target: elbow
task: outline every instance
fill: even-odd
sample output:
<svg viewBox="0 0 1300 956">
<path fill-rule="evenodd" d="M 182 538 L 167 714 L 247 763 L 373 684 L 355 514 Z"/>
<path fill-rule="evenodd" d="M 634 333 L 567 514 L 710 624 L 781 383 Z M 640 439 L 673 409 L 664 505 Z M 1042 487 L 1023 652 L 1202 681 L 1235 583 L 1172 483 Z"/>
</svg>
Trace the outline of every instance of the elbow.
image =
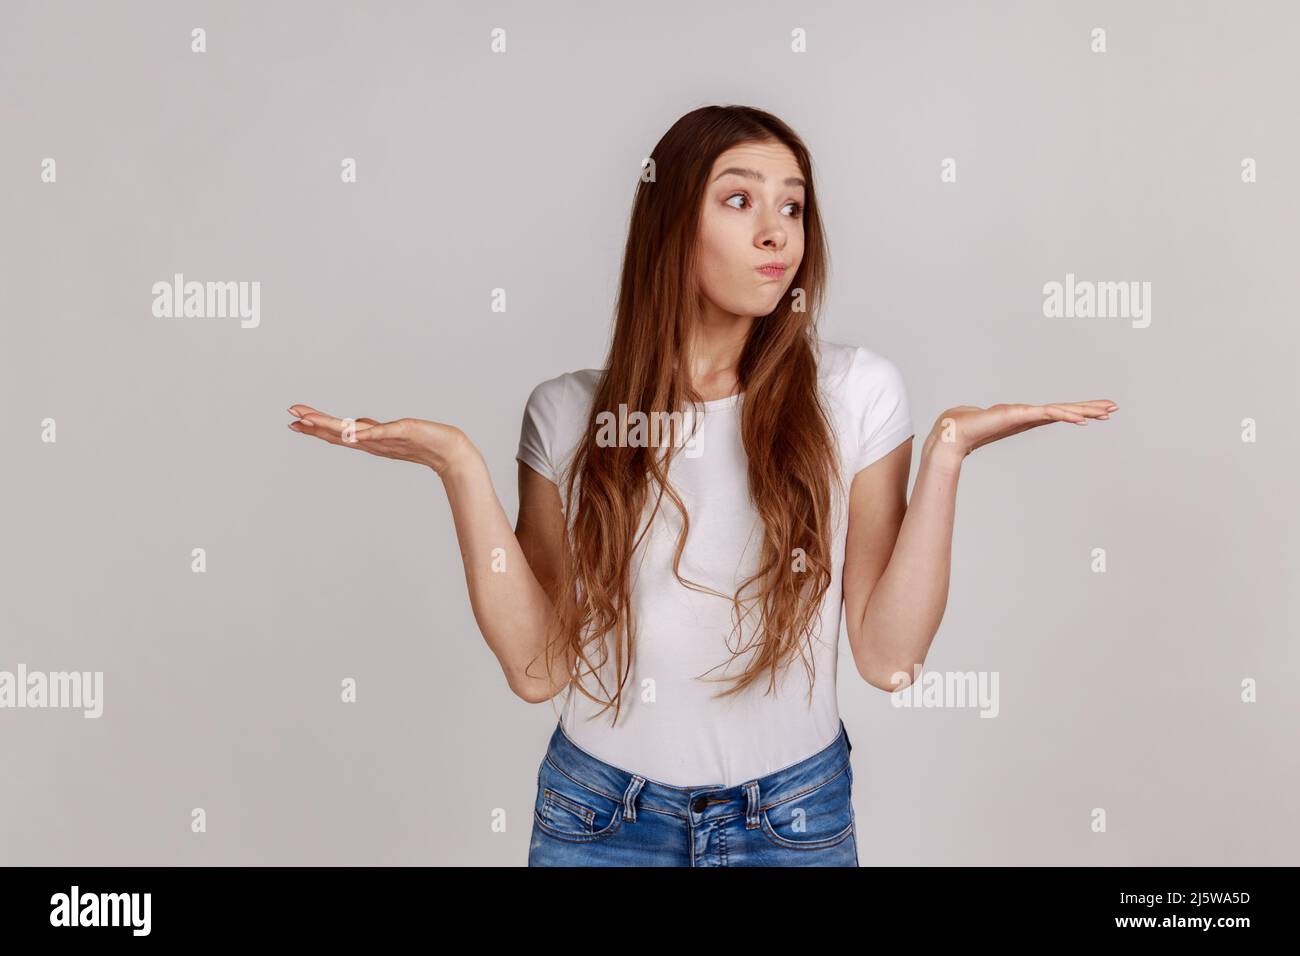
<svg viewBox="0 0 1300 956">
<path fill-rule="evenodd" d="M 864 675 L 863 679 L 871 686 L 883 691 L 887 693 L 891 693 L 903 686 L 901 682 L 892 684 L 885 681 L 885 680 Z"/>
<path fill-rule="evenodd" d="M 528 703 L 540 703 L 547 699 L 541 692 L 537 681 L 521 677 L 507 672 L 506 676 L 508 685 L 512 693 L 520 699 Z"/>
<path fill-rule="evenodd" d="M 513 693 L 522 700 L 531 704 L 543 703 L 553 698 L 563 688 L 551 687 L 547 681 L 518 672 L 506 671 L 508 685 Z"/>
<path fill-rule="evenodd" d="M 919 662 L 897 663 L 864 667 L 859 666 L 858 671 L 863 680 L 873 687 L 889 693 L 908 687 L 919 674 L 924 661 Z"/>
<path fill-rule="evenodd" d="M 509 687 L 516 696 L 528 703 L 543 703 L 550 700 L 568 687 L 569 681 L 564 678 L 572 672 L 572 655 L 566 660 L 551 660 L 540 652 L 527 657 L 528 651 L 507 656 L 498 655 L 498 660 Z"/>
<path fill-rule="evenodd" d="M 544 690 L 540 690 L 532 685 L 521 687 L 512 684 L 511 688 L 517 697 L 526 702 L 532 704 L 538 704 L 543 703 L 555 696 L 555 692 L 548 692 Z"/>
</svg>

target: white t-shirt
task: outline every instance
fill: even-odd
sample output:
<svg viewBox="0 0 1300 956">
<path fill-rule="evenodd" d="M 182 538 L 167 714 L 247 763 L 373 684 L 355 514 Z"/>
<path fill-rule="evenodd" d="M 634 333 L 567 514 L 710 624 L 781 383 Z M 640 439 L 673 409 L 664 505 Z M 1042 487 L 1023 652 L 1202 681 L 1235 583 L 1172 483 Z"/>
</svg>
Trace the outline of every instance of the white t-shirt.
<svg viewBox="0 0 1300 956">
<path fill-rule="evenodd" d="M 740 674 L 752 655 L 748 651 L 724 667 L 736 648 L 750 646 L 760 610 L 752 601 L 755 584 L 742 597 L 742 607 L 753 608 L 742 631 L 735 632 L 731 594 L 757 567 L 764 528 L 747 495 L 747 457 L 738 431 L 743 394 L 705 403 L 694 442 L 676 451 L 668 475 L 691 520 L 680 569 L 683 578 L 728 595 L 726 599 L 684 587 L 673 575 L 672 560 L 682 519 L 671 499 L 664 495 L 652 532 L 644 536 L 631 564 L 636 631 L 635 658 L 625 686 L 617 726 L 612 726 L 613 708 L 592 719 L 600 707 L 576 689 L 565 691 L 562 727 L 578 746 L 607 763 L 673 786 L 738 785 L 798 762 L 827 747 L 840 732 L 835 679 L 843 604 L 842 579 L 847 522 L 843 495 L 832 481 L 832 581 L 822 604 L 820 632 L 804 655 L 816 666 L 810 707 L 807 668 L 797 654 L 778 676 L 776 692 L 765 696 L 770 676 L 765 673 L 741 695 L 716 700 L 711 695 L 731 685 L 696 679 Z M 866 349 L 817 339 L 818 377 L 835 430 L 845 488 L 857 473 L 914 435 L 909 406 L 901 373 L 889 359 Z M 561 487 L 562 471 L 570 462 L 589 423 L 593 391 L 602 371 L 587 369 L 561 375 L 536 385 L 526 404 L 517 458 Z M 618 686 L 612 647 L 603 676 L 605 689 Z M 588 674 L 583 685 L 598 698 L 607 696 Z M 658 494 L 652 486 L 642 525 Z"/>
</svg>

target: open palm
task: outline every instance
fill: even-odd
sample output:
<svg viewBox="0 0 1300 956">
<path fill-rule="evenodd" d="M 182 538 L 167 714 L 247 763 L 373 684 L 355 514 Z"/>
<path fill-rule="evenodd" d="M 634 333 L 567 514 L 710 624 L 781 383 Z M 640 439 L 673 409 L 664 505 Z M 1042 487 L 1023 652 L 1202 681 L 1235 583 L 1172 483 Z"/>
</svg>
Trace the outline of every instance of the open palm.
<svg viewBox="0 0 1300 956">
<path fill-rule="evenodd" d="M 938 428 L 940 444 L 950 444 L 964 455 L 984 445 L 1019 433 L 1031 428 L 1057 421 L 1064 421 L 1083 425 L 1089 419 L 1105 420 L 1119 407 L 1111 400 L 1093 400 L 1082 402 L 1039 405 L 1002 403 L 985 408 L 973 406 L 961 406 L 948 409 L 940 417 Z"/>
<path fill-rule="evenodd" d="M 457 456 L 463 454 L 469 443 L 467 436 L 458 428 L 438 422 L 408 418 L 381 423 L 372 418 L 340 419 L 305 405 L 295 403 L 288 410 L 300 418 L 288 425 L 297 433 L 312 435 L 330 443 L 356 449 L 373 455 L 425 465 L 441 474 Z"/>
</svg>

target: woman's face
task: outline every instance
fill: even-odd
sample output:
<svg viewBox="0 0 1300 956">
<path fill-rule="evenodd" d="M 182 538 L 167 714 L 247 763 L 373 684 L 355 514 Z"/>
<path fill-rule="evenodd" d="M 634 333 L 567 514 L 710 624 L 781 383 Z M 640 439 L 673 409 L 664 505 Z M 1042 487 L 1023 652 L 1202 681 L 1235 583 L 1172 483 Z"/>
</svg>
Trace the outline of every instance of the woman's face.
<svg viewBox="0 0 1300 956">
<path fill-rule="evenodd" d="M 785 295 L 800 264 L 804 246 L 802 211 L 805 198 L 803 175 L 792 152 L 781 143 L 748 143 L 729 149 L 718 157 L 708 177 L 700 223 L 698 259 L 701 288 L 707 310 L 719 316 L 759 317 L 771 313 Z M 786 266 L 783 272 L 763 273 L 759 268 L 775 261 Z"/>
</svg>

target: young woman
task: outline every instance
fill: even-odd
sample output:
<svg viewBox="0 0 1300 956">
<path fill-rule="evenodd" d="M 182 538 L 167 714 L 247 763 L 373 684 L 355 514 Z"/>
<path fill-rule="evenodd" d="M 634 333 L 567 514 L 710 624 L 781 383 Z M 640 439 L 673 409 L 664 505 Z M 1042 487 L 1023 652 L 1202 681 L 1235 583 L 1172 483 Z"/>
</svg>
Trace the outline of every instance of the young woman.
<svg viewBox="0 0 1300 956">
<path fill-rule="evenodd" d="M 365 452 L 427 465 L 441 477 L 453 512 L 475 618 L 515 694 L 534 703 L 568 692 L 539 771 L 529 865 L 857 866 L 849 738 L 838 715 L 835 680 L 841 612 L 859 678 L 886 692 L 905 686 L 924 661 L 945 609 L 956 490 L 963 460 L 975 448 L 1045 423 L 1104 419 L 1118 407 L 1110 401 L 949 408 L 925 435 L 911 503 L 906 499 L 914 432 L 904 383 L 894 362 L 866 348 L 830 343 L 814 331 L 826 279 L 827 254 L 808 150 L 784 122 L 754 108 L 713 106 L 683 116 L 656 145 L 637 188 L 624 259 L 613 337 L 605 367 L 567 373 L 538 384 L 528 399 L 519 443 L 519 521 L 512 532 L 480 453 L 460 429 L 427 420 L 339 420 L 302 404 L 291 406 L 293 430 Z"/>
</svg>

